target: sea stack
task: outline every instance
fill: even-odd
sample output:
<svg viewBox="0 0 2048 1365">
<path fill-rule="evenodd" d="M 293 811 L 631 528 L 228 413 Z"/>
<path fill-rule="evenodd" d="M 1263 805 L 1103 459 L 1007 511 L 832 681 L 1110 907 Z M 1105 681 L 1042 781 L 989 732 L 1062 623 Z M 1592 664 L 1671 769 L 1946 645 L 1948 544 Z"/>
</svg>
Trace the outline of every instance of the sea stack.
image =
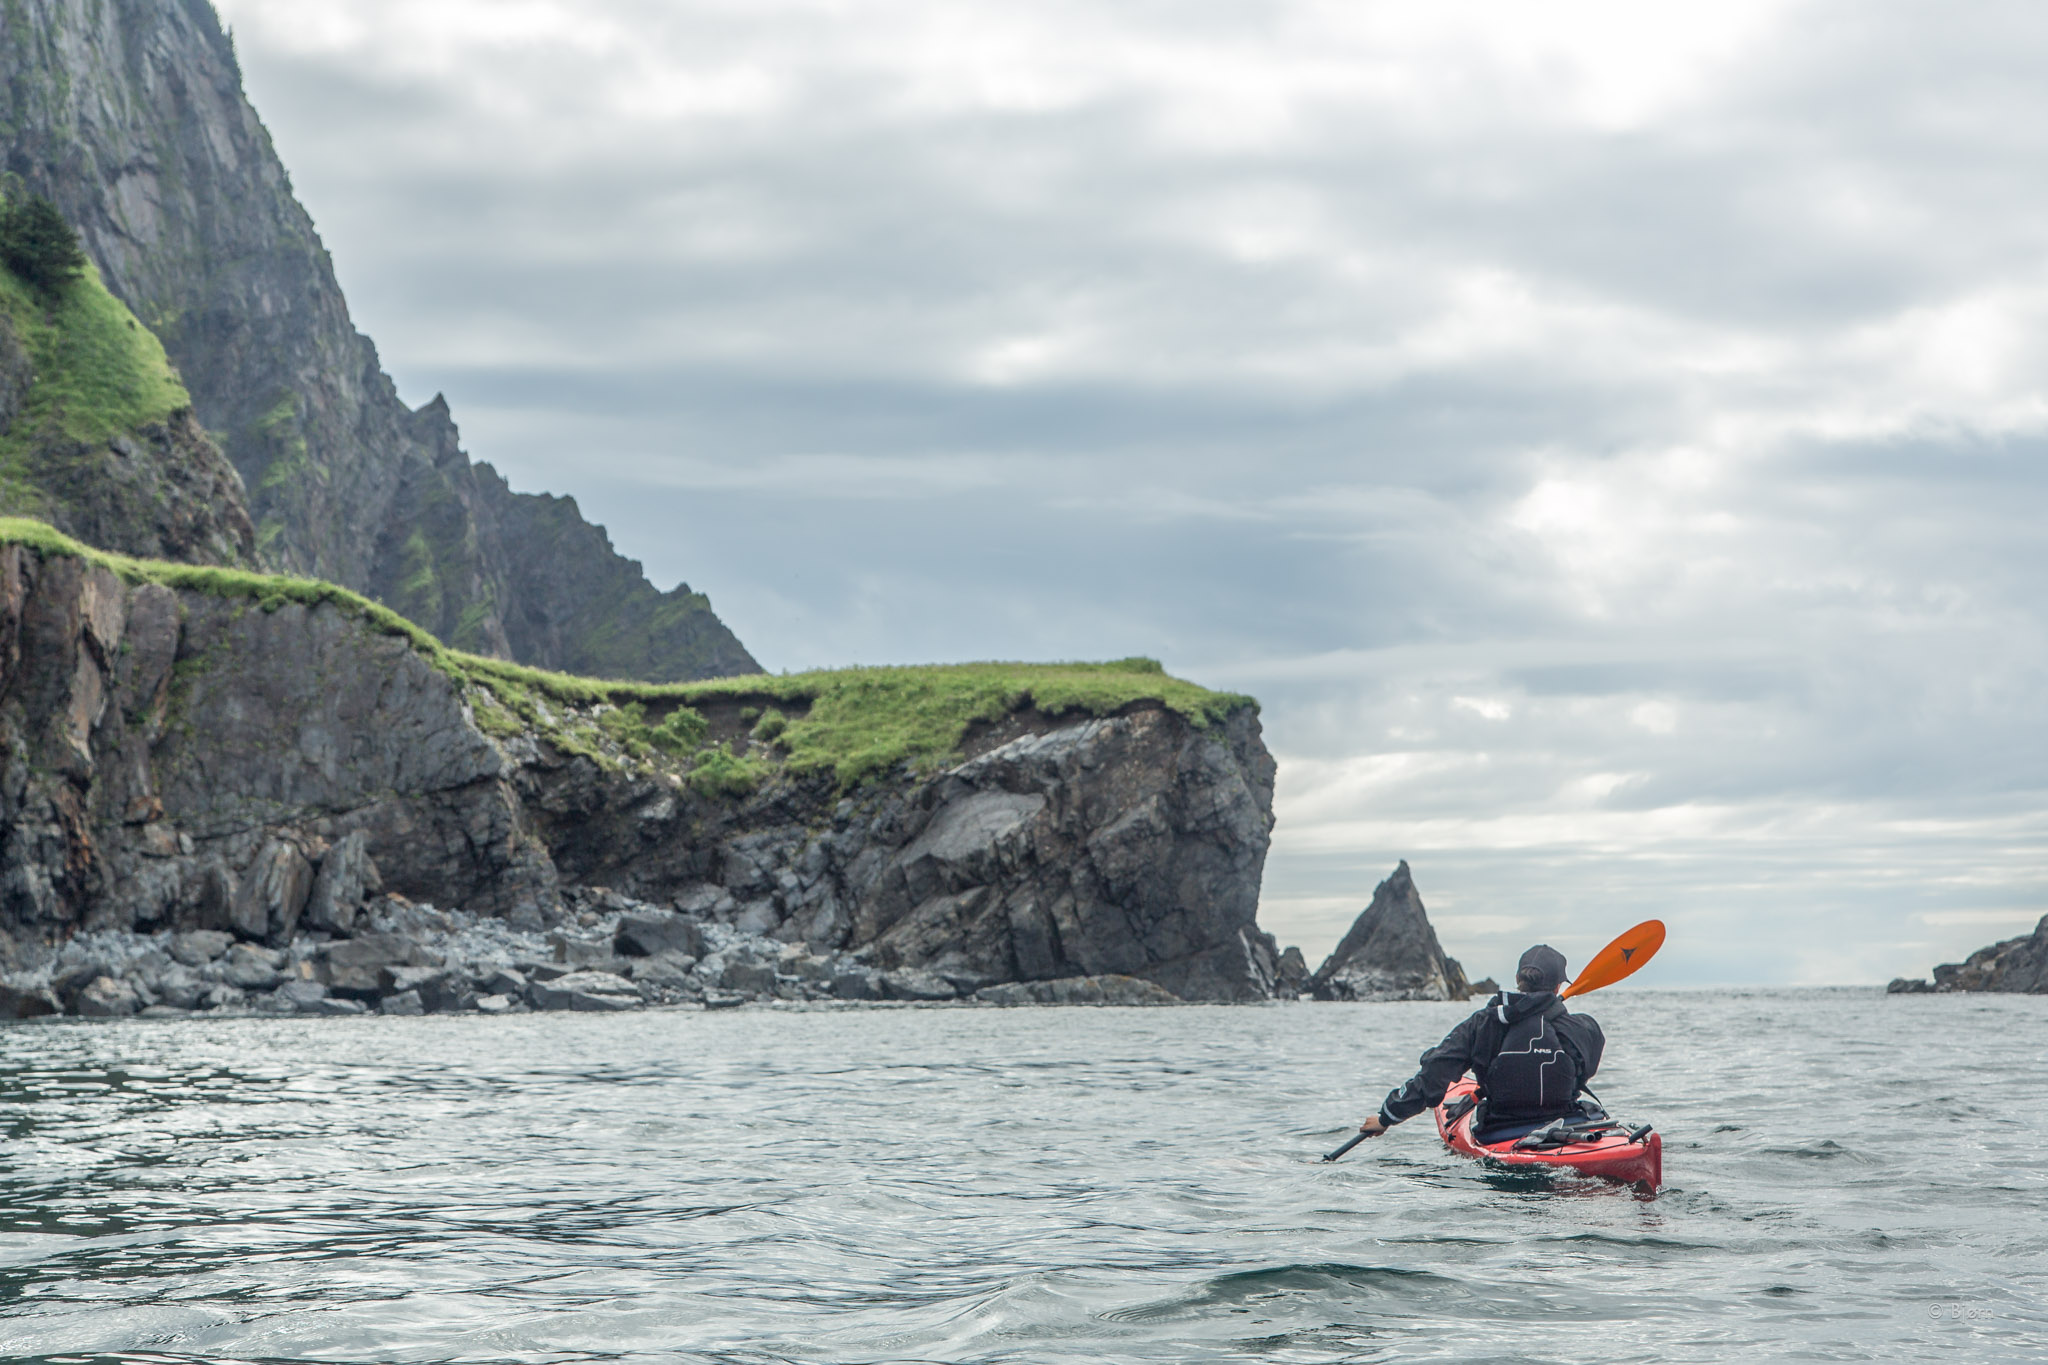
<svg viewBox="0 0 2048 1365">
<path fill-rule="evenodd" d="M 1311 991 L 1315 999 L 1335 1001 L 1464 1000 L 1473 993 L 1461 964 L 1444 954 L 1404 860 L 1376 889 L 1371 902 L 1311 980 Z"/>
</svg>

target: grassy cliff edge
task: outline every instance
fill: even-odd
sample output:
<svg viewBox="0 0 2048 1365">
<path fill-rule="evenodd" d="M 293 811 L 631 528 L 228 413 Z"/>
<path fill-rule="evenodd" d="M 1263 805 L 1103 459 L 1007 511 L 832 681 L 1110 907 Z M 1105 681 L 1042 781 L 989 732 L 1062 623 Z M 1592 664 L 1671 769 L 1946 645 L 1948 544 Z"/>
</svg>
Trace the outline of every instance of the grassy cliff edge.
<svg viewBox="0 0 2048 1365">
<path fill-rule="evenodd" d="M 595 679 L 555 673 L 451 649 L 416 624 L 355 592 L 324 581 L 129 557 L 88 547 L 38 520 L 0 517 L 0 542 L 98 564 L 125 580 L 246 601 L 261 610 L 330 604 L 386 634 L 402 638 L 462 690 L 480 729 L 504 741 L 526 733 L 611 768 L 631 766 L 668 773 L 706 794 L 744 795 L 779 770 L 795 775 L 830 771 L 841 788 L 852 788 L 906 764 L 925 772 L 956 762 L 971 731 L 1029 709 L 1048 715 L 1106 716 L 1136 703 L 1155 702 L 1205 729 L 1257 703 L 1245 695 L 1215 692 L 1167 675 L 1155 660 L 1137 658 L 1101 663 L 981 663 L 853 668 L 663 684 Z"/>
</svg>

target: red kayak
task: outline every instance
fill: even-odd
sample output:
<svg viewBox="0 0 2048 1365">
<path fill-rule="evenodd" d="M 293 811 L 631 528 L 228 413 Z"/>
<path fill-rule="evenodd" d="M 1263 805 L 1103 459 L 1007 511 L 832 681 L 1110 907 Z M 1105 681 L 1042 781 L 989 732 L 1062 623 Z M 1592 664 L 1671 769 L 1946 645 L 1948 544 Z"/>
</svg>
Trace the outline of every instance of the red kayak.
<svg viewBox="0 0 2048 1365">
<path fill-rule="evenodd" d="M 1661 1184 L 1661 1136 L 1644 1128 L 1629 1132 L 1618 1125 L 1589 1133 L 1584 1138 L 1553 1145 L 1529 1146 L 1529 1139 L 1513 1138 L 1484 1146 L 1473 1141 L 1471 1127 L 1474 1114 L 1471 1106 L 1457 1103 L 1476 1091 L 1476 1082 L 1466 1078 L 1450 1088 L 1435 1113 L 1439 1134 L 1447 1146 L 1463 1155 L 1488 1159 L 1505 1166 L 1559 1169 L 1633 1185 L 1653 1193 Z M 1448 1116 L 1454 1107 L 1462 1110 L 1455 1119 Z"/>
</svg>

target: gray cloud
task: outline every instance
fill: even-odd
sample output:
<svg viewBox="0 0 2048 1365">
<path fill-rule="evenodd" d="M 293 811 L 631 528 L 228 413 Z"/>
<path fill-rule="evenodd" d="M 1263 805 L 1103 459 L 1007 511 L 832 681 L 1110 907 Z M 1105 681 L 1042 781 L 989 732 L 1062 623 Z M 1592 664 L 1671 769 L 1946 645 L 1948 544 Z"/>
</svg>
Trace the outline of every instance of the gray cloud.
<svg viewBox="0 0 2048 1365">
<path fill-rule="evenodd" d="M 986 656 L 1107 657 L 1150 651 L 1197 680 L 1256 692 L 1284 768 L 1265 919 L 1320 952 L 1398 856 L 1410 858 L 1453 951 L 1496 975 L 1530 936 L 1582 952 L 1636 915 L 1664 910 L 1676 929 L 1666 980 L 1853 980 L 1926 969 L 2048 910 L 2043 808 L 2044 360 L 2048 258 L 2039 234 L 2048 23 L 2029 5 L 1755 4 L 1645 21 L 1629 6 L 1514 7 L 1046 6 L 997 17 L 902 0 L 846 12 L 768 0 L 741 9 L 629 0 L 493 8 L 465 0 L 377 0 L 315 17 L 281 0 L 226 0 L 251 88 L 403 392 L 448 392 L 471 449 L 525 486 L 570 493 L 660 580 L 700 587 L 771 667 Z"/>
</svg>

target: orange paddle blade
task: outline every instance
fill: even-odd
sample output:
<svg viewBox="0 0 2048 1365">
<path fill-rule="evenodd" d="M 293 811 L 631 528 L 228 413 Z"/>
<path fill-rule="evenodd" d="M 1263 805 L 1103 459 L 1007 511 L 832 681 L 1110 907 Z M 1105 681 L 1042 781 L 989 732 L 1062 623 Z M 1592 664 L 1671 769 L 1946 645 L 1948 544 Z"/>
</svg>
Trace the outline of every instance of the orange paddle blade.
<svg viewBox="0 0 2048 1365">
<path fill-rule="evenodd" d="M 1653 919 L 1637 925 L 1620 935 L 1593 958 L 1571 983 L 1559 992 L 1560 999 L 1582 995 L 1622 980 L 1646 964 L 1662 945 L 1667 934 L 1663 921 Z"/>
</svg>

